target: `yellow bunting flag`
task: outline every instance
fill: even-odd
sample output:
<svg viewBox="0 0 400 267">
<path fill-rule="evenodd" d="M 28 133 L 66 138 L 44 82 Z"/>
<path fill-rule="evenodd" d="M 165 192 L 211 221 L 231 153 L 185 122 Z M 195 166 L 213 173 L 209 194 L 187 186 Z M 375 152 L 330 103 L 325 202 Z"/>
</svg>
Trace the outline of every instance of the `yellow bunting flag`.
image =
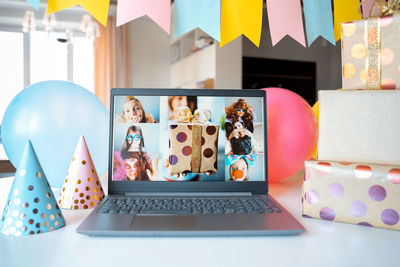
<svg viewBox="0 0 400 267">
<path fill-rule="evenodd" d="M 72 7 L 80 4 L 83 8 L 87 10 L 91 15 L 103 25 L 106 26 L 107 22 L 108 13 L 109 5 L 110 0 L 48 0 L 47 9 L 47 15 L 60 11 L 64 9 Z"/>
<path fill-rule="evenodd" d="M 243 34 L 253 42 L 258 48 L 259 46 L 262 26 L 263 0 L 222 0 L 221 5 L 221 40 L 220 47 L 232 41 Z"/>
<path fill-rule="evenodd" d="M 359 0 L 334 0 L 334 29 L 335 41 L 337 41 L 342 38 L 341 37 L 341 23 L 347 22 L 355 20 L 358 20 L 362 18 L 360 13 L 358 11 L 359 6 L 360 2 Z"/>
</svg>

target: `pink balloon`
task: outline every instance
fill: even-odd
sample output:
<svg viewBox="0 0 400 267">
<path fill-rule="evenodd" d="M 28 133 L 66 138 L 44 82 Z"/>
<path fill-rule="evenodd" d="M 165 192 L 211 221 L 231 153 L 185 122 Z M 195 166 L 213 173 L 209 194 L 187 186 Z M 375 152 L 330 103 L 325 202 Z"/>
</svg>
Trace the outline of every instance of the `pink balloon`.
<svg viewBox="0 0 400 267">
<path fill-rule="evenodd" d="M 286 89 L 278 88 L 265 88 L 267 95 L 267 121 L 268 143 L 268 161 L 269 181 L 274 182 L 289 177 L 299 171 L 304 167 L 304 161 L 311 159 L 314 151 L 317 145 L 318 134 L 317 121 L 310 105 L 301 97 L 295 93 Z"/>
</svg>

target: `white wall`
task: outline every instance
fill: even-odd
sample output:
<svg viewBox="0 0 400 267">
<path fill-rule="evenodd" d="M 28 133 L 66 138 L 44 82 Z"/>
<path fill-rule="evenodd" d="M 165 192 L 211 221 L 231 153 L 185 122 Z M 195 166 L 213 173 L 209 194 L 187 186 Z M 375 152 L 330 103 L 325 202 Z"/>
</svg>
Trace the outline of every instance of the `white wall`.
<svg viewBox="0 0 400 267">
<path fill-rule="evenodd" d="M 129 23 L 130 40 L 131 74 L 132 87 L 137 88 L 168 88 L 169 86 L 169 35 L 147 16 L 145 16 Z"/>
<path fill-rule="evenodd" d="M 286 37 L 273 47 L 270 36 L 268 19 L 265 7 L 264 9 L 261 42 L 259 49 L 255 45 L 245 38 L 243 38 L 243 57 L 255 57 L 264 58 L 279 59 L 299 61 L 316 62 L 317 90 L 332 89 L 336 89 L 341 88 L 341 56 L 340 41 L 338 41 L 336 46 L 320 38 L 309 48 L 305 48 L 290 37 Z"/>
<path fill-rule="evenodd" d="M 222 89 L 238 89 L 242 88 L 242 37 L 238 37 L 238 38 L 222 47 L 217 47 L 216 56 L 216 73 L 215 88 Z"/>
<path fill-rule="evenodd" d="M 170 88 L 170 39 L 169 35 L 162 30 L 159 26 L 146 16 L 144 16 L 129 23 L 131 72 L 132 87 L 137 88 Z M 216 54 L 213 58 L 207 57 L 197 62 L 203 66 L 212 66 L 215 70 L 215 87 L 224 89 L 241 88 L 242 84 L 242 38 L 240 37 L 223 47 L 216 47 Z M 193 70 L 197 70 L 197 66 L 192 66 Z M 173 30 L 171 27 L 171 34 L 173 34 Z M 195 84 L 188 87 L 195 87 Z M 170 26 L 173 27 L 173 22 Z"/>
</svg>

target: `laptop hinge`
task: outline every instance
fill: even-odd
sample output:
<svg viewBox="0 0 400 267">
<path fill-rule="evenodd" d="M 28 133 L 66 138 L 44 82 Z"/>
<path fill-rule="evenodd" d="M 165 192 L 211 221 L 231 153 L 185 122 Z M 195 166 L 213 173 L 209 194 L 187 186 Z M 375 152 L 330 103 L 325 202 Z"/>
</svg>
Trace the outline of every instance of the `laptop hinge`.
<svg viewBox="0 0 400 267">
<path fill-rule="evenodd" d="M 144 192 L 139 192 L 137 193 L 131 192 L 127 193 L 124 194 L 127 196 L 252 196 L 252 192 Z"/>
</svg>

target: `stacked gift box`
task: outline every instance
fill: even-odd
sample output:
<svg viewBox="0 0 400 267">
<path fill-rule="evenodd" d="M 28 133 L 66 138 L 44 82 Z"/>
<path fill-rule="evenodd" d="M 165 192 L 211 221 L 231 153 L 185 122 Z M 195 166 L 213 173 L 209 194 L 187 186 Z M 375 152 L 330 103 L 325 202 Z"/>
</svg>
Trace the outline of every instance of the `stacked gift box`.
<svg viewBox="0 0 400 267">
<path fill-rule="evenodd" d="M 303 185 L 303 216 L 308 217 L 400 230 L 400 90 L 381 90 L 385 89 L 400 89 L 400 16 L 395 15 L 352 22 L 342 24 L 342 48 L 343 90 L 319 91 L 319 126 L 318 159 L 305 162 L 305 177 Z"/>
</svg>

